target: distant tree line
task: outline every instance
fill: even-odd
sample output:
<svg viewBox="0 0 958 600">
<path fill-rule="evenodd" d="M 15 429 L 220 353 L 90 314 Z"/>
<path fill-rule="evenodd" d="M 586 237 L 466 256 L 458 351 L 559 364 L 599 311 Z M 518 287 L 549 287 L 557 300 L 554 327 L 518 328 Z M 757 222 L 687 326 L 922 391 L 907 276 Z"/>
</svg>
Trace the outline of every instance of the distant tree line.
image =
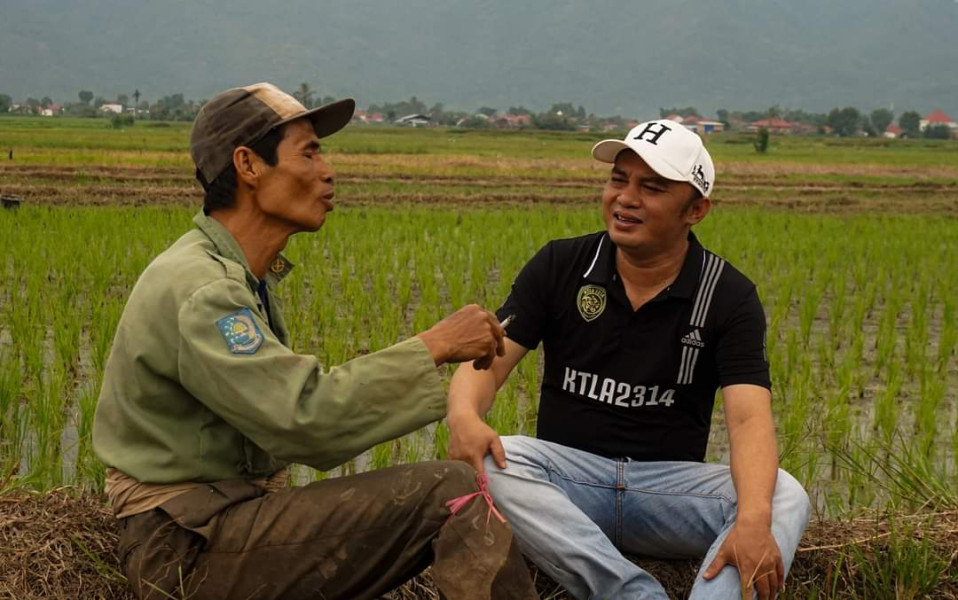
<svg viewBox="0 0 958 600">
<path fill-rule="evenodd" d="M 857 135 L 866 135 L 872 137 L 881 136 L 896 119 L 893 110 L 882 108 L 876 109 L 867 114 L 854 107 L 834 108 L 827 113 L 810 113 L 803 110 L 783 110 L 776 105 L 764 111 L 729 111 L 723 108 L 717 111 L 718 119 L 731 129 L 736 129 L 757 121 L 779 119 L 786 122 L 803 124 L 813 127 L 818 133 L 849 137 Z M 901 129 L 901 137 L 912 138 L 931 138 L 948 139 L 951 135 L 951 131 L 947 125 L 931 125 L 922 131 L 920 123 L 922 119 L 921 114 L 915 111 L 905 111 L 898 116 L 898 125 Z M 662 109 L 662 116 L 669 114 L 678 114 L 685 116 L 696 114 L 694 108 L 689 107 L 685 109 Z"/>
<path fill-rule="evenodd" d="M 484 106 L 473 112 L 446 109 L 443 104 L 438 102 L 430 106 L 415 96 L 405 100 L 368 105 L 365 115 L 378 115 L 382 123 L 392 123 L 404 117 L 423 116 L 430 124 L 478 129 L 502 127 L 563 131 L 610 131 L 627 129 L 632 120 L 619 116 L 598 116 L 571 102 L 553 103 L 548 110 L 536 112 L 523 106 L 510 106 L 503 112 L 494 107 Z M 17 105 L 9 95 L 0 94 L 0 113 L 40 114 L 55 108 L 57 114 L 75 117 L 111 116 L 114 126 L 132 124 L 137 118 L 161 121 L 192 121 L 206 100 L 186 100 L 181 92 L 164 96 L 152 102 L 141 98 L 139 90 L 110 99 L 95 94 L 89 90 L 79 90 L 76 101 L 56 105 L 50 97 L 30 98 Z M 723 108 L 716 111 L 717 119 L 729 130 L 742 130 L 759 121 L 767 123 L 782 122 L 807 126 L 806 130 L 845 137 L 858 135 L 881 136 L 897 117 L 890 109 L 880 108 L 866 114 L 853 107 L 835 108 L 827 113 L 817 113 L 796 109 L 783 109 L 777 105 L 764 110 L 732 111 Z M 953 133 L 944 125 L 920 127 L 921 115 L 913 110 L 898 115 L 897 122 L 903 137 L 949 138 Z M 308 109 L 333 101 L 333 96 L 320 94 L 304 81 L 292 94 Z M 701 115 L 694 106 L 659 108 L 659 117 L 678 115 L 684 118 Z M 107 104 L 111 110 L 101 110 Z"/>
<path fill-rule="evenodd" d="M 205 101 L 185 100 L 183 94 L 178 93 L 162 97 L 153 102 L 139 99 L 141 95 L 137 89 L 133 94 L 134 99 L 131 103 L 130 95 L 120 94 L 113 99 L 97 96 L 90 90 L 80 90 L 77 95 L 78 101 L 64 103 L 58 106 L 49 96 L 39 100 L 31 97 L 21 104 L 16 104 L 9 95 L 0 94 L 0 114 L 12 111 L 21 114 L 41 114 L 46 110 L 55 108 L 58 115 L 74 117 L 96 117 L 105 116 L 112 117 L 128 115 L 132 118 L 144 118 L 165 121 L 192 121 Z M 115 105 L 120 110 L 100 111 L 106 105 Z"/>
</svg>

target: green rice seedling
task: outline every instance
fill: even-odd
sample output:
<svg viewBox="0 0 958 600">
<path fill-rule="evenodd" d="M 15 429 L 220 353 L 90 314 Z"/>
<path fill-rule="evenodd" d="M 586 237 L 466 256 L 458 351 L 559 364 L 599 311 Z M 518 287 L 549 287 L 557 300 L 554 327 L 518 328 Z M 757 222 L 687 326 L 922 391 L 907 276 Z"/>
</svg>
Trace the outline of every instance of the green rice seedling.
<svg viewBox="0 0 958 600">
<path fill-rule="evenodd" d="M 801 335 L 801 339 L 803 346 L 807 347 L 809 343 L 812 329 L 823 294 L 822 285 L 820 281 L 813 281 L 811 285 L 807 285 L 804 289 L 803 297 L 800 305 L 799 316 L 799 322 Z"/>
<path fill-rule="evenodd" d="M 486 419 L 489 426 L 499 432 L 506 433 L 516 432 L 518 428 L 517 424 L 519 421 L 519 396 L 517 383 L 511 379 L 502 387 L 497 395 L 496 401 Z"/>
<path fill-rule="evenodd" d="M 26 425 L 21 402 L 22 382 L 18 361 L 11 351 L 0 347 L 0 473 L 4 477 L 11 473 L 17 473 L 20 469 Z"/>
<path fill-rule="evenodd" d="M 848 467 L 858 475 L 870 481 L 876 490 L 881 490 L 885 498 L 893 506 L 902 505 L 912 509 L 919 508 L 939 510 L 953 510 L 958 508 L 958 481 L 949 475 L 947 468 L 930 458 L 901 436 L 897 436 L 892 440 L 885 442 L 857 443 L 850 452 L 841 454 Z"/>
<path fill-rule="evenodd" d="M 845 330 L 843 326 L 845 322 L 846 302 L 847 287 L 846 272 L 843 270 L 836 270 L 832 279 L 832 286 L 833 294 L 828 308 L 829 330 L 829 340 L 832 347 L 836 348 L 841 347 L 843 342 L 842 335 Z"/>
<path fill-rule="evenodd" d="M 373 447 L 370 452 L 370 467 L 373 469 L 382 469 L 391 466 L 393 459 L 392 455 L 393 451 L 393 447 L 392 442 L 384 442 Z"/>
<path fill-rule="evenodd" d="M 956 318 L 956 303 L 953 296 L 944 298 L 944 304 L 942 320 L 942 330 L 938 342 L 938 346 L 937 359 L 935 363 L 935 370 L 937 374 L 947 376 L 949 365 L 953 363 L 955 353 L 956 343 L 958 343 L 958 318 Z"/>
<path fill-rule="evenodd" d="M 824 446 L 828 451 L 830 462 L 829 477 L 833 482 L 838 476 L 838 458 L 835 449 L 846 449 L 852 427 L 849 400 L 850 385 L 847 381 L 837 392 L 830 395 L 826 400 L 826 409 L 823 419 L 823 429 L 825 433 L 825 439 Z"/>
<path fill-rule="evenodd" d="M 875 346 L 877 356 L 876 365 L 876 370 L 880 374 L 890 366 L 893 361 L 898 340 L 897 328 L 898 310 L 898 305 L 896 301 L 890 298 L 886 302 L 885 310 L 881 317 L 878 334 Z"/>
<path fill-rule="evenodd" d="M 897 369 L 891 369 L 887 376 L 888 378 L 885 389 L 876 399 L 874 410 L 873 426 L 880 433 L 883 440 L 889 442 L 897 431 L 901 402 L 900 394 L 902 386 L 902 378 Z"/>
<path fill-rule="evenodd" d="M 955 421 L 952 430 L 951 447 L 953 464 L 954 466 L 954 472 L 958 477 L 958 410 L 955 411 Z"/>
<path fill-rule="evenodd" d="M 809 380 L 803 377 L 798 377 L 791 383 L 791 392 L 785 395 L 785 408 L 786 412 L 784 418 L 779 418 L 780 427 L 779 436 L 781 443 L 782 464 L 784 469 L 790 472 L 797 472 L 800 467 L 806 466 L 808 459 L 800 451 L 808 437 L 807 427 L 809 422 L 810 400 L 811 389 Z"/>
<path fill-rule="evenodd" d="M 103 490 L 105 479 L 105 466 L 94 455 L 92 445 L 92 428 L 98 390 L 99 386 L 89 382 L 81 388 L 78 403 L 77 410 L 74 414 L 74 422 L 77 438 L 77 447 L 75 470 L 75 485 L 86 486 L 98 492 Z"/>
<path fill-rule="evenodd" d="M 932 519 L 917 523 L 899 522 L 890 517 L 890 532 L 886 539 L 867 546 L 851 545 L 849 551 L 851 559 L 855 566 L 856 576 L 850 579 L 855 594 L 862 598 L 881 598 L 890 597 L 903 600 L 913 600 L 932 597 L 942 577 L 948 577 L 956 555 L 944 556 L 937 551 L 932 541 L 933 536 L 923 534 L 935 526 Z"/>
<path fill-rule="evenodd" d="M 448 449 L 450 438 L 450 433 L 448 425 L 445 420 L 436 424 L 433 434 L 432 441 L 432 447 L 433 451 L 430 458 L 438 460 L 445 460 L 449 458 L 448 453 Z"/>
<path fill-rule="evenodd" d="M 922 375 L 919 395 L 914 413 L 914 424 L 913 428 L 920 451 L 929 456 L 933 456 L 935 441 L 938 432 L 939 412 L 945 397 L 946 391 L 945 380 L 926 370 Z"/>
<path fill-rule="evenodd" d="M 67 418 L 67 414 L 63 406 L 63 398 L 67 395 L 68 383 L 67 375 L 61 367 L 56 367 L 28 396 L 31 433 L 33 437 L 30 444 L 31 450 L 28 455 L 30 475 L 45 487 L 54 487 L 63 484 L 63 449 L 61 441 Z"/>
</svg>

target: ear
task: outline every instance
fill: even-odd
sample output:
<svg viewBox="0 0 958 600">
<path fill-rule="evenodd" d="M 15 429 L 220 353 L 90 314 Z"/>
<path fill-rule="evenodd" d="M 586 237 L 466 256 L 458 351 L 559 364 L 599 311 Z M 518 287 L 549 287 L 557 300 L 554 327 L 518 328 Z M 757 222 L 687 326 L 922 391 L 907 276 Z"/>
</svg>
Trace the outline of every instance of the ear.
<svg viewBox="0 0 958 600">
<path fill-rule="evenodd" d="M 710 211 L 711 205 L 710 197 L 704 196 L 692 202 L 685 216 L 686 220 L 689 225 L 695 225 L 702 221 Z"/>
<path fill-rule="evenodd" d="M 234 167 L 237 174 L 237 181 L 255 187 L 263 170 L 263 163 L 259 156 L 249 148 L 244 146 L 240 146 L 234 149 L 232 158 Z"/>
</svg>

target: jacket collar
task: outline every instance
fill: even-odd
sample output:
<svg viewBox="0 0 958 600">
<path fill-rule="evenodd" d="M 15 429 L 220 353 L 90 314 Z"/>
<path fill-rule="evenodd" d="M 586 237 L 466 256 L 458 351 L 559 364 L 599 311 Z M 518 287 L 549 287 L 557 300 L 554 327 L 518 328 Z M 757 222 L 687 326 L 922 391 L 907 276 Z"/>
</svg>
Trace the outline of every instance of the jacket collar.
<svg viewBox="0 0 958 600">
<path fill-rule="evenodd" d="M 260 282 L 251 271 L 244 253 L 237 242 L 222 224 L 200 211 L 192 220 L 200 231 L 204 233 L 213 243 L 220 255 L 243 266 L 248 281 L 255 290 Z M 275 284 L 285 278 L 294 266 L 284 255 L 278 254 L 269 268 L 266 279 L 269 284 Z"/>
</svg>

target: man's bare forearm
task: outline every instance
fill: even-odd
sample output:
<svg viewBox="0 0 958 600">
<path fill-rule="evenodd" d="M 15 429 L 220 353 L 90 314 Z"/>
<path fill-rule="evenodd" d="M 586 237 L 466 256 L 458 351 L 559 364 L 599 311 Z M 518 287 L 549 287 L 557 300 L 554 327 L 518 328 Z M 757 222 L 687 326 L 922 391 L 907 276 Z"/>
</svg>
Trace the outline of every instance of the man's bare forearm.
<svg viewBox="0 0 958 600">
<path fill-rule="evenodd" d="M 464 418 L 482 418 L 492 407 L 496 393 L 508 377 L 514 367 L 527 353 L 527 349 L 507 338 L 505 342 L 505 354 L 494 359 L 489 369 L 477 371 L 470 362 L 460 365 L 454 374 L 450 384 L 448 403 L 448 417 L 451 425 L 455 426 L 457 420 Z"/>
<path fill-rule="evenodd" d="M 773 427 L 770 422 L 756 416 L 748 419 L 737 427 L 733 437 L 730 433 L 731 456 L 731 472 L 738 499 L 738 522 L 770 527 L 772 500 L 776 482 L 778 469 L 777 446 Z"/>
<path fill-rule="evenodd" d="M 778 452 L 771 406 L 771 397 L 768 389 L 751 385 L 734 385 L 723 389 L 731 455 L 731 472 L 738 499 L 738 522 L 745 524 L 770 526 L 772 501 L 778 473 Z"/>
<path fill-rule="evenodd" d="M 473 417 L 481 418 L 488 412 L 492 405 L 498 388 L 494 369 L 484 370 L 477 370 L 469 363 L 464 363 L 458 367 L 452 378 L 450 385 L 448 403 L 448 417 L 451 422 L 464 418 Z"/>
</svg>

